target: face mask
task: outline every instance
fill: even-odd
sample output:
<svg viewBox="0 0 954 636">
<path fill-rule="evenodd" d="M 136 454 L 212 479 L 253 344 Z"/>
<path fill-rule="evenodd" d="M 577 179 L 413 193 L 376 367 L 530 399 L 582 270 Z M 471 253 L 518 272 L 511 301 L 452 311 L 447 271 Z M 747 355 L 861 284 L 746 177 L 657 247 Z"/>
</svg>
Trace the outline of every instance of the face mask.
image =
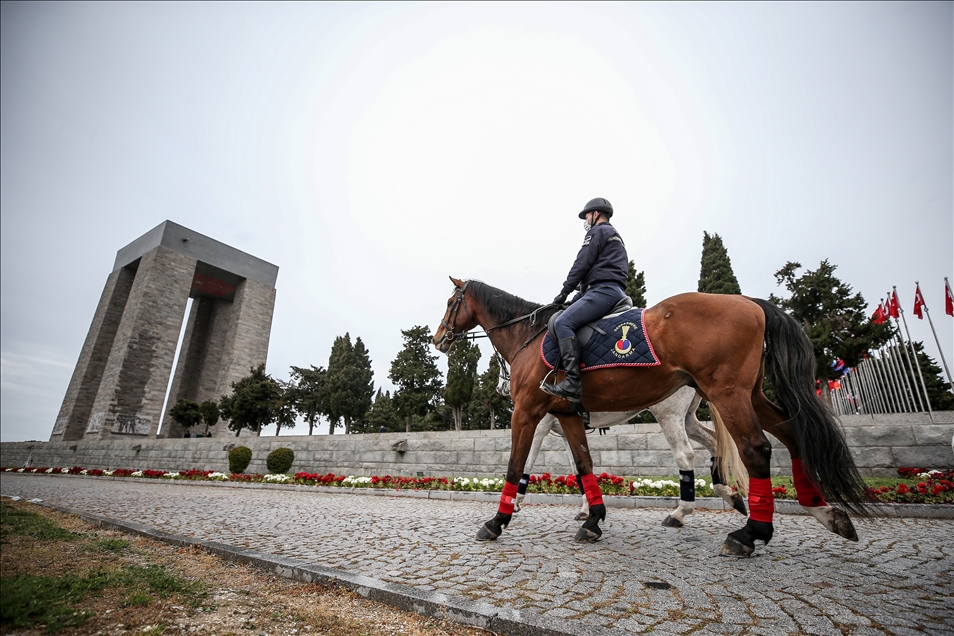
<svg viewBox="0 0 954 636">
<path fill-rule="evenodd" d="M 592 226 L 589 222 L 588 217 L 589 219 L 588 214 L 584 219 L 584 224 L 583 224 L 585 232 L 589 232 L 592 227 Z"/>
</svg>

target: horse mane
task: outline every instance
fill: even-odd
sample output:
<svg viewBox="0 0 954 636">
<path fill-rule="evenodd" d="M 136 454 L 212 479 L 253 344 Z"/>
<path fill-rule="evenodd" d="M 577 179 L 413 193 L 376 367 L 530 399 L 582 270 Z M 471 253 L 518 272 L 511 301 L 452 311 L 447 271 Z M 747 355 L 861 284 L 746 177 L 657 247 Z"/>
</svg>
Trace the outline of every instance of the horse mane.
<svg viewBox="0 0 954 636">
<path fill-rule="evenodd" d="M 491 286 L 479 280 L 471 280 L 468 289 L 475 299 L 482 304 L 492 318 L 500 322 L 505 322 L 531 313 L 545 306 L 528 301 L 507 292 Z M 534 325 L 545 324 L 550 317 L 560 307 L 552 306 L 547 306 L 544 310 L 539 312 L 535 321 Z"/>
</svg>

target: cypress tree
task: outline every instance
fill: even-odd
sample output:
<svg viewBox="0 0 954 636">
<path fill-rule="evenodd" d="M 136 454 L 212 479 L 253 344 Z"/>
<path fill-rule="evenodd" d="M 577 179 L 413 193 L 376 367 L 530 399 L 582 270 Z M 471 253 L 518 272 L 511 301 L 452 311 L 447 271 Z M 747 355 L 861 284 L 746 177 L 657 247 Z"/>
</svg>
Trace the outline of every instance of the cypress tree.
<svg viewBox="0 0 954 636">
<path fill-rule="evenodd" d="M 499 383 L 500 365 L 496 355 L 491 357 L 488 369 L 479 376 L 479 382 L 473 394 L 469 407 L 472 411 L 472 416 L 469 423 L 469 428 L 476 429 L 508 428 L 514 404 L 509 396 L 500 394 L 497 389 Z"/>
<path fill-rule="evenodd" d="M 645 295 L 646 291 L 644 271 L 637 272 L 633 261 L 629 261 L 628 270 L 628 275 L 625 292 L 632 300 L 635 307 L 644 308 L 647 306 Z"/>
<path fill-rule="evenodd" d="M 455 430 L 462 431 L 462 422 L 464 407 L 471 401 L 477 379 L 477 365 L 481 355 L 479 347 L 475 344 L 466 340 L 455 343 L 448 353 L 448 369 L 446 387 L 444 391 L 444 400 L 451 410 Z"/>
<path fill-rule="evenodd" d="M 414 416 L 423 417 L 436 407 L 442 389 L 441 374 L 436 364 L 437 356 L 431 352 L 432 344 L 432 337 L 427 326 L 415 326 L 410 329 L 401 331 L 405 345 L 392 362 L 388 378 L 398 387 L 392 398 L 397 413 L 406 419 L 406 431 L 411 433 L 411 427 Z"/>
<path fill-rule="evenodd" d="M 733 271 L 727 251 L 720 236 L 716 234 L 710 235 L 704 232 L 700 277 L 698 287 L 698 292 L 722 294 L 741 294 L 741 290 L 737 279 Z"/>
<path fill-rule="evenodd" d="M 375 433 L 380 432 L 400 432 L 402 423 L 396 412 L 389 392 L 383 392 L 379 387 L 367 419 L 367 429 L 365 432 Z"/>
<path fill-rule="evenodd" d="M 337 337 L 332 347 L 325 382 L 331 423 L 328 434 L 332 434 L 339 419 L 343 419 L 346 433 L 350 433 L 353 422 L 362 420 L 371 406 L 374 392 L 371 364 L 367 350 L 359 336 L 352 346 L 350 336 L 347 332 L 344 337 Z"/>
</svg>

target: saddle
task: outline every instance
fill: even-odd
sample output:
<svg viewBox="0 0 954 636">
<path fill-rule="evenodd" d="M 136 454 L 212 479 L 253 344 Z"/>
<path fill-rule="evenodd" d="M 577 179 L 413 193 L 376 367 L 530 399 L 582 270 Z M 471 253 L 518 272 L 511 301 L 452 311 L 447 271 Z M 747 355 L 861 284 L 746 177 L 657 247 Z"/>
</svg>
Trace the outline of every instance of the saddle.
<svg viewBox="0 0 954 636">
<path fill-rule="evenodd" d="M 581 348 L 586 344 L 595 332 L 605 335 L 607 334 L 598 326 L 601 321 L 611 317 L 617 316 L 622 313 L 634 308 L 632 300 L 629 296 L 624 296 L 610 311 L 607 315 L 600 319 L 591 323 L 582 326 L 576 332 L 576 337 Z M 555 321 L 566 309 L 555 312 L 548 321 L 547 328 L 550 333 L 555 333 L 554 329 Z"/>
<path fill-rule="evenodd" d="M 605 368 L 625 366 L 658 366 L 660 362 L 645 331 L 643 316 L 643 309 L 633 307 L 631 299 L 627 297 L 613 308 L 610 314 L 599 320 L 581 327 L 577 332 L 577 339 L 580 346 L 581 371 L 585 372 Z M 548 323 L 548 331 L 541 344 L 541 357 L 549 369 L 558 368 L 561 361 L 558 343 L 554 336 L 553 321 L 560 311 Z"/>
</svg>

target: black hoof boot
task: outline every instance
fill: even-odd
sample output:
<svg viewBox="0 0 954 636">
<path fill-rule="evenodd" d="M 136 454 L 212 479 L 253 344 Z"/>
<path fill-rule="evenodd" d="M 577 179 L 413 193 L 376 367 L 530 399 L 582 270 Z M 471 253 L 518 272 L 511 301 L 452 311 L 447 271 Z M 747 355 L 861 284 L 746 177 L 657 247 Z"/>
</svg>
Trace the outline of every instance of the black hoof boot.
<svg viewBox="0 0 954 636">
<path fill-rule="evenodd" d="M 497 539 L 505 528 L 508 526 L 512 516 L 510 515 L 504 515 L 498 512 L 492 519 L 488 521 L 479 529 L 476 537 L 478 541 L 492 541 Z"/>
<path fill-rule="evenodd" d="M 761 540 L 767 545 L 771 539 L 774 531 L 773 523 L 755 521 L 748 519 L 744 527 L 728 535 L 720 551 L 721 556 L 748 557 L 755 551 L 755 540 Z"/>
<path fill-rule="evenodd" d="M 590 513 L 587 520 L 575 535 L 575 540 L 578 542 L 592 543 L 597 541 L 601 538 L 602 532 L 599 526 L 599 522 L 605 519 L 605 505 L 599 504 L 600 505 L 590 507 Z"/>
<path fill-rule="evenodd" d="M 680 528 L 684 526 L 683 522 L 677 519 L 672 517 L 671 515 L 667 515 L 667 516 L 663 521 L 661 525 L 665 527 Z"/>
</svg>

